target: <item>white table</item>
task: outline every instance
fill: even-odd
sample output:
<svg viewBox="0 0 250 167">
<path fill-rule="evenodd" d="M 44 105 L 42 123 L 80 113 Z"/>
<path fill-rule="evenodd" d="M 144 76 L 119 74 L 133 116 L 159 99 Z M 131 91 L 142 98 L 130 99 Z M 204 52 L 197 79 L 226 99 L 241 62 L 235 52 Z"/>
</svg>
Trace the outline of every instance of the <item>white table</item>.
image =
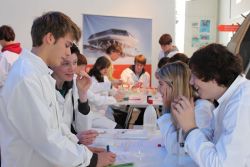
<svg viewBox="0 0 250 167">
<path fill-rule="evenodd" d="M 107 132 L 98 136 L 93 146 L 97 146 L 105 148 L 108 144 L 110 147 L 110 151 L 111 151 L 117 154 L 117 156 L 115 164 L 133 162 L 135 167 L 174 167 L 178 167 L 182 166 L 189 167 L 196 167 L 195 163 L 191 159 L 191 158 L 186 155 L 181 156 L 179 159 L 180 164 L 184 165 L 178 165 L 178 156 L 172 155 L 168 155 L 167 150 L 163 147 L 159 147 L 158 144 L 162 145 L 162 141 L 161 136 L 159 130 L 158 130 L 152 135 L 147 139 L 138 139 L 136 133 L 140 134 L 142 131 L 135 130 L 131 129 L 107 129 L 103 130 L 97 130 L 99 131 L 103 131 Z M 116 135 L 123 134 L 124 131 L 124 134 L 129 133 L 128 138 L 118 139 L 120 138 Z M 142 133 L 142 136 L 146 133 Z"/>
</svg>

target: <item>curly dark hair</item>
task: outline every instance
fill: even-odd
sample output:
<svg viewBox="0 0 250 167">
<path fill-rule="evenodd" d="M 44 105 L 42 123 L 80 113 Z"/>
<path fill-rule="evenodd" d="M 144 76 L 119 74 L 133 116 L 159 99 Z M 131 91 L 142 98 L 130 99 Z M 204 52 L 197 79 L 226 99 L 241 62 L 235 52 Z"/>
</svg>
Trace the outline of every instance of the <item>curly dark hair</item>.
<svg viewBox="0 0 250 167">
<path fill-rule="evenodd" d="M 210 81 L 214 79 L 217 83 L 219 85 L 226 86 L 224 87 L 229 87 L 237 77 L 238 75 L 242 74 L 243 70 L 241 57 L 240 56 L 236 56 L 232 53 L 224 46 L 220 44 L 212 43 L 200 49 L 193 53 L 193 55 L 190 60 L 189 65 L 192 72 L 195 75 L 200 79 L 205 82 Z"/>
</svg>

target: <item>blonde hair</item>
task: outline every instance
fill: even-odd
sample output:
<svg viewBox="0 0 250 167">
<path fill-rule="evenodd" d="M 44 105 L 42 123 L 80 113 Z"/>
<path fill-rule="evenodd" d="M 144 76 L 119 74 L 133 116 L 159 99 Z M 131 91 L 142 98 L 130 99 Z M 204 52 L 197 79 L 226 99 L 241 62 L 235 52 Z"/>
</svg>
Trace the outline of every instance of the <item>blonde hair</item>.
<svg viewBox="0 0 250 167">
<path fill-rule="evenodd" d="M 171 99 L 168 100 L 171 102 L 177 97 L 181 95 L 186 97 L 190 100 L 193 96 L 193 90 L 189 82 L 191 74 L 190 70 L 187 64 L 184 63 L 180 61 L 178 61 L 176 62 L 167 64 L 162 67 L 158 73 L 159 79 L 163 80 L 164 81 L 171 87 L 172 91 L 166 93 L 171 93 L 171 94 L 167 96 Z M 169 107 L 171 106 L 166 106 Z"/>
<path fill-rule="evenodd" d="M 189 83 L 190 78 L 191 74 L 190 70 L 187 64 L 184 63 L 180 61 L 178 61 L 176 62 L 167 64 L 162 67 L 158 73 L 159 79 L 164 81 L 169 85 L 170 89 L 167 90 L 166 95 L 167 93 L 167 98 L 162 100 L 164 100 L 164 108 L 165 106 L 168 110 L 172 110 L 170 106 L 174 99 L 181 95 L 186 97 L 191 100 L 194 94 L 194 92 L 191 85 Z M 176 129 L 178 129 L 177 121 L 175 119 L 171 113 L 171 119 Z M 172 89 L 171 90 L 171 91 L 168 90 Z"/>
</svg>

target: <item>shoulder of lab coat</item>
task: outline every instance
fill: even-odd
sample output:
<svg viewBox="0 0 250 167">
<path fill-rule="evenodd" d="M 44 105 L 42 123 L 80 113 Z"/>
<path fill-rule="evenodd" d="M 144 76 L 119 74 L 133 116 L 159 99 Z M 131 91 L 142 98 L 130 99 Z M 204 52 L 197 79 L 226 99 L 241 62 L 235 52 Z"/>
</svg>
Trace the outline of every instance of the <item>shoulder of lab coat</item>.
<svg viewBox="0 0 250 167">
<path fill-rule="evenodd" d="M 92 84 L 89 89 L 87 94 L 89 102 L 94 105 L 99 106 L 115 104 L 117 103 L 116 99 L 112 96 L 110 96 L 108 95 L 110 90 L 111 83 L 101 83 L 97 82 L 97 81 L 93 76 L 92 79 Z"/>
<path fill-rule="evenodd" d="M 178 152 L 178 148 L 179 146 L 177 142 L 177 133 L 171 119 L 171 114 L 167 113 L 166 113 L 158 119 L 158 123 L 162 136 L 163 134 L 164 144 L 165 144 L 168 151 L 173 154 L 177 154 Z M 212 111 L 214 108 L 213 104 L 207 100 L 204 100 L 200 99 L 195 101 L 195 116 L 196 124 L 199 128 L 204 129 L 202 128 L 207 128 L 211 125 L 212 115 Z"/>
<path fill-rule="evenodd" d="M 164 51 L 162 50 L 161 49 L 158 55 L 158 60 L 159 60 L 164 57 L 165 57 Z"/>
<path fill-rule="evenodd" d="M 133 72 L 130 68 L 126 68 L 121 74 L 121 79 L 123 82 L 127 82 L 128 84 L 133 85 L 137 82 L 141 82 L 143 83 L 143 87 L 145 87 L 145 88 L 150 86 L 150 77 L 149 73 L 145 71 L 142 75 L 138 78 L 134 72 L 134 70 Z"/>
<path fill-rule="evenodd" d="M 61 166 L 76 166 L 82 164 L 86 166 L 89 164 L 92 154 L 87 148 L 76 144 L 64 134 L 63 130 L 64 124 L 58 110 L 58 104 L 56 98 L 55 82 L 48 72 L 46 64 L 38 57 L 30 53 L 26 53 L 22 59 L 18 61 L 11 72 L 3 91 L 4 106 L 6 110 L 2 111 L 4 116 L 2 118 L 7 125 L 2 125 L 11 130 L 12 134 L 5 134 L 9 136 L 4 139 L 13 144 L 10 148 L 4 145 L 0 147 L 4 149 L 12 149 L 12 151 L 8 150 L 9 156 L 14 156 L 11 158 L 15 159 L 15 155 L 9 153 L 14 150 L 20 153 L 16 159 L 21 159 L 20 164 L 29 164 L 35 166 L 36 161 L 45 163 L 46 162 Z M 22 154 L 23 149 L 33 154 Z M 12 139 L 12 137 L 16 137 L 16 139 Z"/>
<path fill-rule="evenodd" d="M 220 98 L 219 100 L 219 105 L 213 112 L 215 118 L 214 121 L 215 126 L 212 140 L 210 140 L 204 135 L 200 129 L 193 130 L 187 137 L 185 147 L 189 154 L 196 162 L 200 166 L 216 166 L 214 167 L 223 166 L 231 167 L 238 166 L 250 166 L 250 151 L 248 142 L 250 137 L 250 131 L 248 130 L 250 127 L 250 105 L 249 101 L 250 93 L 250 82 L 243 77 L 239 76 Z"/>
<path fill-rule="evenodd" d="M 10 70 L 13 64 L 18 58 L 19 54 L 13 52 L 7 51 L 3 51 L 5 52 L 0 53 L 0 86 L 1 88 L 4 84 L 4 80 L 5 81 Z"/>
<path fill-rule="evenodd" d="M 169 113 L 164 113 L 159 119 L 158 117 L 157 123 L 159 127 L 161 133 L 163 137 L 163 139 L 164 145 L 165 145 L 168 152 L 168 153 L 172 154 L 176 154 L 178 153 L 178 149 L 177 136 L 176 130 L 172 122 L 171 118 L 171 114 Z"/>
</svg>

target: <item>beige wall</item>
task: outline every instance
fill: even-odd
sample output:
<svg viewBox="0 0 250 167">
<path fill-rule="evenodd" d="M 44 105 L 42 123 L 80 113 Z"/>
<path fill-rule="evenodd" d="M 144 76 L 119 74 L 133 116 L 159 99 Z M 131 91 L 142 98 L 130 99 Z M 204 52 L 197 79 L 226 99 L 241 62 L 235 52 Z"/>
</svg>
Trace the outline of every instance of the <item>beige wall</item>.
<svg viewBox="0 0 250 167">
<path fill-rule="evenodd" d="M 217 40 L 217 29 L 216 31 L 217 24 L 218 4 L 218 0 L 195 0 L 191 1 L 187 1 L 186 4 L 185 33 L 184 53 L 191 57 L 194 51 L 195 51 L 199 48 L 197 47 L 192 47 L 192 35 L 195 33 L 192 27 L 192 23 L 197 22 L 201 20 L 210 20 L 211 22 L 211 26 L 209 34 L 210 36 L 210 42 L 216 42 Z"/>
</svg>

